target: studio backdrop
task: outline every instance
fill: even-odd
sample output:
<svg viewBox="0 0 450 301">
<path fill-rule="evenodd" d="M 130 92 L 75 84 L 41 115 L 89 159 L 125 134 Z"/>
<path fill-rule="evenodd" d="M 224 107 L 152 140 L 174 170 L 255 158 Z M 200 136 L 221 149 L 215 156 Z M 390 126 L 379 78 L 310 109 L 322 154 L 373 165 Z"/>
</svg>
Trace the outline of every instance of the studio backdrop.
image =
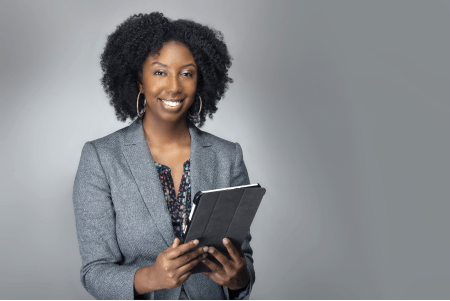
<svg viewBox="0 0 450 301">
<path fill-rule="evenodd" d="M 80 283 L 80 260 L 71 193 L 83 145 L 129 125 L 118 121 L 101 84 L 100 57 L 108 35 L 131 14 L 159 11 L 171 19 L 190 19 L 220 30 L 233 58 L 229 75 L 234 81 L 219 104 L 219 111 L 200 129 L 241 145 L 251 183 L 261 183 L 267 191 L 251 227 L 256 279 L 251 299 L 345 299 L 450 298 L 449 223 L 450 143 L 449 137 L 450 47 L 450 1 L 49 1 L 2 0 L 0 4 L 0 184 L 1 198 L 0 221 L 0 299 L 92 299 Z"/>
</svg>

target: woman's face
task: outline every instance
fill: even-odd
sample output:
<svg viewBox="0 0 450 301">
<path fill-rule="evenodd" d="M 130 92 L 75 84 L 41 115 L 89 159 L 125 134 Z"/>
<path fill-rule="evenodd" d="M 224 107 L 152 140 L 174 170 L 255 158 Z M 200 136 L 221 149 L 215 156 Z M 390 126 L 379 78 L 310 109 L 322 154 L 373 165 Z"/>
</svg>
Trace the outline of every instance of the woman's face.
<svg viewBox="0 0 450 301">
<path fill-rule="evenodd" d="M 196 93 L 197 79 L 197 66 L 190 50 L 183 43 L 172 41 L 164 43 L 160 51 L 159 55 L 149 55 L 143 64 L 142 83 L 138 83 L 141 93 L 144 93 L 146 100 L 146 112 L 152 120 L 170 121 L 185 120 L 187 111 L 194 101 Z"/>
</svg>

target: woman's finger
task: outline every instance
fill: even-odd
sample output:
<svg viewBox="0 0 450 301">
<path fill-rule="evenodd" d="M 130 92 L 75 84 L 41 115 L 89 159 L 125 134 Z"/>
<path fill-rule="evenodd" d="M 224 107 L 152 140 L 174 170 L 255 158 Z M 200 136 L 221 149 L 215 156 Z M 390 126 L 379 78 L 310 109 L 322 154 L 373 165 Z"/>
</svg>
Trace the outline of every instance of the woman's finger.
<svg viewBox="0 0 450 301">
<path fill-rule="evenodd" d="M 204 246 L 205 247 L 198 248 L 191 251 L 185 254 L 174 259 L 173 260 L 173 266 L 176 268 L 178 268 L 186 264 L 202 255 L 208 251 L 208 247 Z"/>
<path fill-rule="evenodd" d="M 208 251 L 208 252 L 216 258 L 222 265 L 225 269 L 230 269 L 232 264 L 228 258 L 215 248 L 214 247 L 210 247 Z"/>
<path fill-rule="evenodd" d="M 191 271 L 194 267 L 198 265 L 198 264 L 203 258 L 202 256 L 198 256 L 198 257 L 187 263 L 183 265 L 178 268 L 176 273 L 179 275 L 182 275 L 188 272 L 189 271 Z"/>
<path fill-rule="evenodd" d="M 217 264 L 207 258 L 204 259 L 203 258 L 201 262 L 207 266 L 207 267 L 211 269 L 212 273 L 222 274 L 220 273 L 225 272 L 223 267 L 218 266 Z"/>
<path fill-rule="evenodd" d="M 189 271 L 187 272 L 178 278 L 180 283 L 184 283 L 189 277 L 191 275 L 191 271 Z"/>
<path fill-rule="evenodd" d="M 228 238 L 224 238 L 223 241 L 223 243 L 227 249 L 229 254 L 230 254 L 232 260 L 236 263 L 240 262 L 241 260 L 240 255 L 238 251 L 233 244 Z"/>
<path fill-rule="evenodd" d="M 173 259 L 178 257 L 182 255 L 186 252 L 198 245 L 199 241 L 200 240 L 196 239 L 191 241 L 177 246 L 168 251 L 167 259 Z"/>
</svg>

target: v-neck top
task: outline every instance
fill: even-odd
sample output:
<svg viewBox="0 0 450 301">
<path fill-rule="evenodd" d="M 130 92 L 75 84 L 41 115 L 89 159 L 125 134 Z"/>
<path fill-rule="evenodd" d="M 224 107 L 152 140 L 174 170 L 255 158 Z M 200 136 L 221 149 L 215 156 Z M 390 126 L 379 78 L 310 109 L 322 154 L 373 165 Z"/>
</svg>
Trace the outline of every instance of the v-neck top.
<svg viewBox="0 0 450 301">
<path fill-rule="evenodd" d="M 175 236 L 181 240 L 182 232 L 186 229 L 191 208 L 190 166 L 190 160 L 188 159 L 183 165 L 183 173 L 179 189 L 178 196 L 176 196 L 173 179 L 171 174 L 171 170 L 168 166 L 155 162 L 155 166 L 156 166 L 167 206 L 171 215 L 173 228 Z"/>
</svg>

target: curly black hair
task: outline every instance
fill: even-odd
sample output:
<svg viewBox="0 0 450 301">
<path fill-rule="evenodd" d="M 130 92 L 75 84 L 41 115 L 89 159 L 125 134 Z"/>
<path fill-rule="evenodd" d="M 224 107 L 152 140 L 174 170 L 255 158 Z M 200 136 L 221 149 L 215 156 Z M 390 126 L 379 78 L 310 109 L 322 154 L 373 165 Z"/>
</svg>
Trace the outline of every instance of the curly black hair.
<svg viewBox="0 0 450 301">
<path fill-rule="evenodd" d="M 198 68 L 197 95 L 201 95 L 202 103 L 200 115 L 197 116 L 200 106 L 200 102 L 198 96 L 188 111 L 187 118 L 199 127 L 203 126 L 207 115 L 212 119 L 213 115 L 217 110 L 217 104 L 233 81 L 228 75 L 228 70 L 231 66 L 231 58 L 221 32 L 187 19 L 171 20 L 159 12 L 153 12 L 149 14 L 136 14 L 129 17 L 124 22 L 117 26 L 116 30 L 107 37 L 107 42 L 101 57 L 101 66 L 103 73 L 101 80 L 102 85 L 110 100 L 110 104 L 114 107 L 118 121 L 125 122 L 129 117 L 132 121 L 137 118 L 136 98 L 139 92 L 138 82 L 142 73 L 143 63 L 149 55 L 158 54 L 164 43 L 172 40 L 180 42 L 187 46 L 192 53 Z"/>
</svg>

